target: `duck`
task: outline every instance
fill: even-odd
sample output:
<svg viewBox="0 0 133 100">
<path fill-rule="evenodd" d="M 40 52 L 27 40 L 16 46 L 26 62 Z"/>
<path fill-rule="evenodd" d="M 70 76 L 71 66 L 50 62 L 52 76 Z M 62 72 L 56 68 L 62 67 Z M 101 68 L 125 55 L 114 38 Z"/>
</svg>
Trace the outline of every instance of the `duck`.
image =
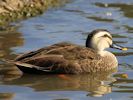
<svg viewBox="0 0 133 100">
<path fill-rule="evenodd" d="M 62 42 L 54 44 L 50 46 L 44 47 L 40 49 L 28 52 L 20 55 L 15 58 L 13 62 L 23 73 L 38 74 L 73 74 L 90 73 L 101 72 L 105 71 L 109 71 L 117 68 L 118 66 L 118 62 L 116 56 L 112 53 L 106 50 L 108 48 L 113 48 L 121 50 L 127 50 L 127 48 L 125 48 L 113 42 L 111 33 L 108 30 L 104 29 L 96 29 L 89 33 L 86 40 L 85 46 L 81 46 L 76 44 L 74 44 L 67 42 Z"/>
</svg>

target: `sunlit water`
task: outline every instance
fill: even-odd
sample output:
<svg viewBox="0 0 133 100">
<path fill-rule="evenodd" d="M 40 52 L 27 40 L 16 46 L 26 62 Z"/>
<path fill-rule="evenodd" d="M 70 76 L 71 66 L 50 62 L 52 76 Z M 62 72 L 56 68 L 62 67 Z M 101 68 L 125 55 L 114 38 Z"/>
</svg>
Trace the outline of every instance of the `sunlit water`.
<svg viewBox="0 0 133 100">
<path fill-rule="evenodd" d="M 76 44 L 85 45 L 85 40 L 90 31 L 95 29 L 102 28 L 109 30 L 113 36 L 115 41 L 121 45 L 129 48 L 129 51 L 121 51 L 117 50 L 109 49 L 111 52 L 115 53 L 119 61 L 119 65 L 118 72 L 112 74 L 108 73 L 101 73 L 85 75 L 68 75 L 64 76 L 60 75 L 29 75 L 25 74 L 21 76 L 19 75 L 20 71 L 14 66 L 6 63 L 0 62 L 0 99 L 5 100 L 97 100 L 128 100 L 133 99 L 133 37 L 133 1 L 131 0 L 95 0 L 73 0 L 70 2 L 64 6 L 63 6 L 49 10 L 42 15 L 37 17 L 28 19 L 24 21 L 13 23 L 5 30 L 1 28 L 0 35 L 0 55 L 1 59 L 13 59 L 19 54 L 33 50 L 59 42 L 64 41 L 68 41 Z"/>
</svg>

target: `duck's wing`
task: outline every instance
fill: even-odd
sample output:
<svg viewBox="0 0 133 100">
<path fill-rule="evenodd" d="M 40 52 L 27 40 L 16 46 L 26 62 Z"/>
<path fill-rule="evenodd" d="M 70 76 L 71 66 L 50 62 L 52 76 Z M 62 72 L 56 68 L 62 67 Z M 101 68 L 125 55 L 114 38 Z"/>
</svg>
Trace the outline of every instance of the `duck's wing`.
<svg viewBox="0 0 133 100">
<path fill-rule="evenodd" d="M 26 53 L 20 55 L 16 57 L 14 61 L 20 61 L 26 58 L 29 58 L 34 56 L 45 55 L 55 51 L 59 51 L 66 48 L 70 48 L 73 47 L 71 48 L 76 47 L 74 45 L 66 42 L 63 42 L 56 44 L 46 47 L 33 51 Z"/>
<path fill-rule="evenodd" d="M 60 44 L 55 44 L 51 46 L 39 49 L 40 50 L 30 52 L 22 55 L 16 58 L 15 62 L 15 66 L 16 65 L 20 68 L 26 67 L 27 68 L 32 68 L 43 71 L 43 72 L 52 73 L 81 73 L 83 70 L 84 68 L 80 66 L 85 64 L 81 64 L 80 62 L 85 61 L 86 63 L 86 60 L 89 61 L 88 64 L 94 60 L 98 60 L 96 59 L 100 56 L 93 50 L 88 48 L 75 45 L 68 43 L 58 43 Z"/>
<path fill-rule="evenodd" d="M 79 64 L 75 62 L 67 61 L 69 60 L 64 59 L 63 55 L 42 55 L 44 56 L 35 57 L 25 61 L 26 62 L 18 61 L 17 61 L 14 63 L 17 67 L 18 65 L 18 68 L 24 72 L 33 73 L 39 71 L 47 73 L 67 73 L 72 74 L 81 73 L 82 70 L 81 69 Z M 32 69 L 34 70 L 31 70 Z"/>
</svg>

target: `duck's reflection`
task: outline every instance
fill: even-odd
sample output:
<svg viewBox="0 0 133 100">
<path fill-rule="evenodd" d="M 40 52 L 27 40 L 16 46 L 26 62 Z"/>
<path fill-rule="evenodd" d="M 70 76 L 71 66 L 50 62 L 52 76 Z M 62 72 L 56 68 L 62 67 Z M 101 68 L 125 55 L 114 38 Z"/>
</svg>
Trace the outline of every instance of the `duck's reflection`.
<svg viewBox="0 0 133 100">
<path fill-rule="evenodd" d="M 95 89 L 97 90 L 93 90 L 88 94 L 87 95 L 87 96 L 100 97 L 104 95 L 112 92 L 112 87 L 106 84 L 102 81 L 101 80 L 101 84 L 98 85 L 100 86 Z"/>
<path fill-rule="evenodd" d="M 11 76 L 12 75 L 5 75 L 5 77 L 3 77 L 4 82 L 3 84 L 9 85 L 13 85 L 24 86 L 32 88 L 36 91 L 50 91 L 63 90 L 61 91 L 69 90 L 69 91 L 73 90 L 88 91 L 90 94 L 87 95 L 96 96 L 101 96 L 105 94 L 111 93 L 111 88 L 108 84 L 115 80 L 110 75 L 110 73 L 106 73 L 104 72 L 102 73 L 89 74 L 77 75 L 44 75 L 33 75 L 25 74 L 21 76 L 16 75 L 16 79 L 15 80 L 15 75 Z"/>
</svg>

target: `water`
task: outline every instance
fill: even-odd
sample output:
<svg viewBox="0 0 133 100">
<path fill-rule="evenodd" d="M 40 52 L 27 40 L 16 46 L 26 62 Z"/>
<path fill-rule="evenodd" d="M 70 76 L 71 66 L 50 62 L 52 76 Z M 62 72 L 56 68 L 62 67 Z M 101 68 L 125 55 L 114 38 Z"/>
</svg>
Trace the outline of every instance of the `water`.
<svg viewBox="0 0 133 100">
<path fill-rule="evenodd" d="M 27 74 L 21 75 L 21 73 L 15 66 L 10 64 L 4 63 L 0 60 L 0 99 L 3 100 L 97 100 L 132 100 L 133 98 L 133 51 L 133 0 L 113 0 L 109 1 L 105 0 L 73 0 L 65 5 L 54 9 L 50 9 L 42 15 L 22 21 L 13 23 L 5 29 L 1 29 L 0 34 L 0 59 L 13 59 L 19 54 L 33 50 L 59 42 L 63 41 L 67 41 L 78 44 L 84 45 L 87 34 L 92 30 L 100 28 L 104 28 L 110 31 L 114 37 L 114 41 L 121 45 L 129 48 L 129 51 L 121 51 L 117 50 L 109 49 L 111 52 L 115 53 L 117 57 L 119 62 L 119 66 L 118 71 L 112 74 L 108 73 L 102 73 L 82 75 L 65 75 L 67 76 L 59 75 L 29 75 Z"/>
</svg>

